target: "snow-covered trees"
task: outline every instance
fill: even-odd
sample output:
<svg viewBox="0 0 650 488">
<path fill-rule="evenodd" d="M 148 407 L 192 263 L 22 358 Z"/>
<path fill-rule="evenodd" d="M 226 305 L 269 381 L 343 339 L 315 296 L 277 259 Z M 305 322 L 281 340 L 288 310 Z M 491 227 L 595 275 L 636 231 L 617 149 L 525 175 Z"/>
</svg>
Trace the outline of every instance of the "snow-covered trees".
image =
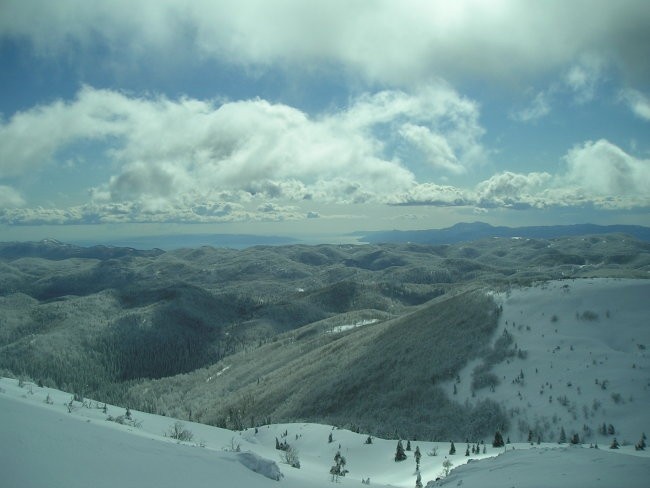
<svg viewBox="0 0 650 488">
<path fill-rule="evenodd" d="M 346 460 L 344 456 L 341 455 L 338 450 L 334 458 L 335 463 L 330 469 L 330 473 L 332 476 L 332 481 L 338 481 L 338 478 L 346 475 L 349 471 L 345 468 L 346 464 Z"/>
</svg>

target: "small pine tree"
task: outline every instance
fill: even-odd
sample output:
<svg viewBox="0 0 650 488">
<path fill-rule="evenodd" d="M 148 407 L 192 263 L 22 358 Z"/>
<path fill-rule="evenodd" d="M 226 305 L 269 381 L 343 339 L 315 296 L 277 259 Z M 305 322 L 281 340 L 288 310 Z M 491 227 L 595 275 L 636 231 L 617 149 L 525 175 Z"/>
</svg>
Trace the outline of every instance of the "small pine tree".
<svg viewBox="0 0 650 488">
<path fill-rule="evenodd" d="M 372 444 L 372 440 L 371 436 L 368 436 L 365 442 L 365 444 Z"/>
<path fill-rule="evenodd" d="M 331 432 L 330 431 L 328 438 L 328 443 L 332 443 L 333 441 L 333 437 Z"/>
<path fill-rule="evenodd" d="M 620 445 L 619 444 L 616 438 L 615 436 L 610 446 L 610 449 L 618 449 Z"/>
<path fill-rule="evenodd" d="M 399 440 L 397 444 L 395 456 L 395 462 L 404 461 L 407 457 L 404 450 L 403 445 L 401 440 Z"/>
<path fill-rule="evenodd" d="M 566 433 L 563 427 L 562 426 L 560 433 L 559 441 L 557 441 L 561 444 L 566 443 Z"/>
<path fill-rule="evenodd" d="M 483 445 L 483 449 L 482 453 L 485 454 L 486 454 L 486 447 L 487 446 Z"/>
<path fill-rule="evenodd" d="M 614 435 L 615 433 L 615 429 L 613 425 L 611 424 L 609 424 L 607 428 L 607 433 L 610 435 Z"/>
<path fill-rule="evenodd" d="M 131 418 L 131 412 L 129 407 L 127 406 L 126 410 L 125 417 L 130 420 Z"/>
<path fill-rule="evenodd" d="M 419 470 L 419 468 L 421 457 L 421 453 L 418 445 L 416 448 L 414 452 L 414 456 L 416 463 L 416 470 Z"/>
<path fill-rule="evenodd" d="M 637 444 L 635 445 L 635 449 L 638 450 L 645 450 L 646 444 L 645 439 L 646 441 L 646 437 L 645 433 L 642 433 L 641 437 Z"/>
<path fill-rule="evenodd" d="M 407 440 L 406 451 L 411 451 L 411 445 L 410 440 Z"/>
<path fill-rule="evenodd" d="M 451 442 L 449 453 L 450 455 L 454 455 L 456 453 L 456 449 L 453 441 L 449 441 Z"/>
<path fill-rule="evenodd" d="M 504 445 L 504 441 L 502 435 L 499 431 L 496 431 L 493 442 L 493 447 L 503 447 Z"/>
<path fill-rule="evenodd" d="M 580 439 L 578 434 L 576 433 L 574 433 L 571 438 L 570 441 L 571 444 L 576 445 L 580 444 Z"/>
<path fill-rule="evenodd" d="M 465 456 L 468 457 L 469 457 L 470 453 L 469 448 L 469 444 L 466 448 Z"/>
<path fill-rule="evenodd" d="M 533 440 L 533 434 L 532 430 L 529 430 L 528 436 L 527 440 L 529 441 L 527 442 L 532 442 Z"/>
</svg>

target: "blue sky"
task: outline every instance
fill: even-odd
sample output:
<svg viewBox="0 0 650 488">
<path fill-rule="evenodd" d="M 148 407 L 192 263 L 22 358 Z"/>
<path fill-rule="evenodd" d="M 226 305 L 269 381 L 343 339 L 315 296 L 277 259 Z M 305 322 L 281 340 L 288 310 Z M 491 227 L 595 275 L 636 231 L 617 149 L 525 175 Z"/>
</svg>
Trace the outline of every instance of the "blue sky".
<svg viewBox="0 0 650 488">
<path fill-rule="evenodd" d="M 191 232 L 312 235 L 338 234 L 356 230 L 437 228 L 475 219 L 503 225 L 561 224 L 581 222 L 650 224 L 650 5 L 646 0 L 593 1 L 366 1 L 245 0 L 231 1 L 6 1 L 0 3 L 0 230 L 4 240 L 48 237 L 105 240 L 115 236 Z"/>
</svg>

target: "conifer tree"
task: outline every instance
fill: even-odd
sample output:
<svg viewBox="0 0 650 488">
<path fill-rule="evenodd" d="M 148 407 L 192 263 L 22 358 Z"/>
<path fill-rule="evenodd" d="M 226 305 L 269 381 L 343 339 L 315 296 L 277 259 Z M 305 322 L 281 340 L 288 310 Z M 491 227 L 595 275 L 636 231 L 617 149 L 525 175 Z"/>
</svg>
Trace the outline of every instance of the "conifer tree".
<svg viewBox="0 0 650 488">
<path fill-rule="evenodd" d="M 560 433 L 559 441 L 557 441 L 561 444 L 566 442 L 566 434 L 564 429 L 562 426 Z"/>
<path fill-rule="evenodd" d="M 410 440 L 407 440 L 406 451 L 411 451 L 411 445 Z"/>
<path fill-rule="evenodd" d="M 499 431 L 496 431 L 493 442 L 493 447 L 503 447 L 504 445 L 504 441 L 502 435 Z"/>
<path fill-rule="evenodd" d="M 416 462 L 416 470 L 420 471 L 419 470 L 420 461 L 421 457 L 421 453 L 419 447 L 417 445 L 414 453 L 414 457 Z"/>
<path fill-rule="evenodd" d="M 619 448 L 619 444 L 616 438 L 615 436 L 610 446 L 610 449 L 617 449 Z"/>
<path fill-rule="evenodd" d="M 454 455 L 456 453 L 456 449 L 453 441 L 449 441 L 451 442 L 449 453 L 450 455 Z"/>
<path fill-rule="evenodd" d="M 467 457 L 469 457 L 470 454 L 469 449 L 469 445 L 467 445 L 465 455 Z"/>
<path fill-rule="evenodd" d="M 407 457 L 404 450 L 403 445 L 401 440 L 399 440 L 397 444 L 397 446 L 395 456 L 395 461 L 397 462 L 405 460 Z"/>
</svg>

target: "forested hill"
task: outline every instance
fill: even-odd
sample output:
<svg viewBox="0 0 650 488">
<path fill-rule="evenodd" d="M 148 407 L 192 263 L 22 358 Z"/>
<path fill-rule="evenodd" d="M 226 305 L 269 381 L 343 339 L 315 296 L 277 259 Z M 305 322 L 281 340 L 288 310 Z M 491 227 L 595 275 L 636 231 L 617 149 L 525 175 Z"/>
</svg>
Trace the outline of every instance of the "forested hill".
<svg viewBox="0 0 650 488">
<path fill-rule="evenodd" d="M 240 250 L 206 247 L 168 251 L 138 251 L 128 248 L 77 247 L 52 241 L 0 244 L 0 368 L 8 375 L 26 375 L 45 384 L 119 404 L 139 398 L 148 409 L 156 406 L 137 389 L 146 382 L 200 370 L 239 354 L 292 341 L 298 346 L 291 355 L 278 354 L 272 357 L 303 364 L 307 352 L 320 343 L 310 341 L 324 330 L 343 331 L 370 324 L 393 332 L 393 348 L 408 353 L 400 339 L 407 336 L 409 316 L 425 331 L 439 326 L 445 303 L 462 315 L 463 307 L 451 307 L 454 297 L 473 289 L 477 304 L 483 300 L 480 290 L 496 290 L 540 280 L 595 276 L 647 278 L 650 267 L 650 245 L 622 234 L 551 239 L 488 239 L 451 245 L 394 244 L 380 245 L 259 246 Z M 246 379 L 261 376 L 256 370 L 274 362 L 267 355 L 263 365 L 250 353 L 246 358 Z M 285 418 L 309 414 L 298 409 L 279 411 L 273 406 L 267 411 Z M 449 322 L 468 330 L 477 325 L 451 316 Z M 384 414 L 372 421 L 379 425 L 398 403 L 388 403 Z M 222 404 L 226 408 L 241 408 L 239 395 Z M 210 421 L 222 422 L 222 411 L 211 414 Z M 333 409 L 329 416 L 333 422 L 344 421 Z M 479 307 L 476 317 L 491 309 L 488 305 Z M 354 392 L 357 385 L 346 383 L 346 391 Z M 345 354 L 344 342 L 337 342 L 338 351 Z M 358 349 L 359 354 L 370 354 L 370 350 Z M 275 362 L 279 369 L 292 366 Z M 374 382 L 385 376 L 379 370 Z M 283 402 L 280 392 L 273 401 Z M 388 348 L 380 357 L 390 356 Z M 455 354 L 452 350 L 435 354 Z"/>
</svg>

